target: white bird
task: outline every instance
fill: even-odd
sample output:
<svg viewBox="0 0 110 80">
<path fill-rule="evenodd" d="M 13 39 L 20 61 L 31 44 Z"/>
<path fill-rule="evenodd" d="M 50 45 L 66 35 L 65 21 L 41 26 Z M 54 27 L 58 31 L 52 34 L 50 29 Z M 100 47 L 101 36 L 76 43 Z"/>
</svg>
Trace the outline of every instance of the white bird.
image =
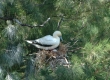
<svg viewBox="0 0 110 80">
<path fill-rule="evenodd" d="M 25 41 L 33 45 L 38 48 L 46 50 L 50 50 L 54 49 L 58 47 L 60 43 L 60 38 L 62 41 L 62 35 L 60 31 L 55 31 L 53 34 L 53 36 L 49 35 L 43 37 L 35 40 L 27 40 Z"/>
</svg>

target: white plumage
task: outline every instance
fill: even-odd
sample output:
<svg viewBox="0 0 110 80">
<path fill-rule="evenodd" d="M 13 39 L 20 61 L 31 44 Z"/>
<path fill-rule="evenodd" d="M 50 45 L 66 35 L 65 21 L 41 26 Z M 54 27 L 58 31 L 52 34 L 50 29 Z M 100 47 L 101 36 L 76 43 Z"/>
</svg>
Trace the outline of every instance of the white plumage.
<svg viewBox="0 0 110 80">
<path fill-rule="evenodd" d="M 48 50 L 54 49 L 59 46 L 60 42 L 60 39 L 62 39 L 62 35 L 60 31 L 55 31 L 53 34 L 53 36 L 49 35 L 43 37 L 35 40 L 26 40 L 27 42 L 33 45 L 38 48 Z"/>
</svg>

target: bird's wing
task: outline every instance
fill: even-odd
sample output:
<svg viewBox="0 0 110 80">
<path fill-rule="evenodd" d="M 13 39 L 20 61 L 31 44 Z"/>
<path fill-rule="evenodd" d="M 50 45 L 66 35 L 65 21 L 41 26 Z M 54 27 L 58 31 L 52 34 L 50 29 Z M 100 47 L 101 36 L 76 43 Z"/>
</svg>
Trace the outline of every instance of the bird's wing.
<svg viewBox="0 0 110 80">
<path fill-rule="evenodd" d="M 42 45 L 55 45 L 56 44 L 58 40 L 52 36 L 50 35 L 46 35 L 48 36 L 45 36 L 41 38 L 35 40 L 36 42 Z"/>
</svg>

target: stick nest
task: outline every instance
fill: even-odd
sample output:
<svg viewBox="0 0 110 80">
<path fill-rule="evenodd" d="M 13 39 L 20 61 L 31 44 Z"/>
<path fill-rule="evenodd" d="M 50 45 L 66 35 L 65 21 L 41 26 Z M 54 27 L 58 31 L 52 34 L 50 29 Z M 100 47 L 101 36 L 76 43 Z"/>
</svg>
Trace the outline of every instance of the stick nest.
<svg viewBox="0 0 110 80">
<path fill-rule="evenodd" d="M 60 44 L 58 48 L 54 50 L 48 51 L 50 50 L 42 50 L 38 51 L 38 53 L 36 55 L 36 64 L 37 68 L 41 68 L 46 65 L 47 66 L 49 66 L 51 68 L 55 68 L 59 65 L 61 65 L 69 67 L 69 63 L 67 59 L 66 58 L 67 54 L 67 50 L 68 50 L 66 45 L 62 44 Z"/>
</svg>

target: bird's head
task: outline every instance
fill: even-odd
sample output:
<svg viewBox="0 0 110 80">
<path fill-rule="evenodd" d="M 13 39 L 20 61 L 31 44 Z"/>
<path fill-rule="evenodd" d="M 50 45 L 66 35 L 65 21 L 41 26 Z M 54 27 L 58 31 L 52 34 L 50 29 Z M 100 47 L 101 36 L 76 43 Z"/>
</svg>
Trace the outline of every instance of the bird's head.
<svg viewBox="0 0 110 80">
<path fill-rule="evenodd" d="M 7 25 L 10 25 L 12 23 L 10 22 L 12 21 L 8 20 L 6 21 Z"/>
<path fill-rule="evenodd" d="M 63 41 L 61 32 L 60 31 L 56 31 L 53 33 L 53 37 L 58 37 Z"/>
</svg>

